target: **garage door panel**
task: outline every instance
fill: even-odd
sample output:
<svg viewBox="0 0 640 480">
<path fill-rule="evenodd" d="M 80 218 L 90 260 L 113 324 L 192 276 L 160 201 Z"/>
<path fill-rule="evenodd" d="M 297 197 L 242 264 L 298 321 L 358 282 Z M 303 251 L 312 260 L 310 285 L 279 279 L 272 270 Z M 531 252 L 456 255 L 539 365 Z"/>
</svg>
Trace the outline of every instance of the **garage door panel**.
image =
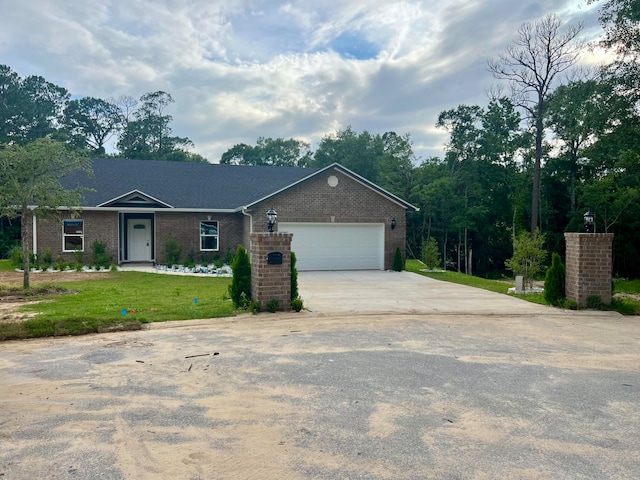
<svg viewBox="0 0 640 480">
<path fill-rule="evenodd" d="M 384 224 L 346 224 L 324 223 L 301 223 L 285 222 L 278 225 L 278 231 L 293 233 L 292 248 L 296 255 L 298 270 L 350 270 L 371 269 L 382 270 L 384 266 Z"/>
</svg>

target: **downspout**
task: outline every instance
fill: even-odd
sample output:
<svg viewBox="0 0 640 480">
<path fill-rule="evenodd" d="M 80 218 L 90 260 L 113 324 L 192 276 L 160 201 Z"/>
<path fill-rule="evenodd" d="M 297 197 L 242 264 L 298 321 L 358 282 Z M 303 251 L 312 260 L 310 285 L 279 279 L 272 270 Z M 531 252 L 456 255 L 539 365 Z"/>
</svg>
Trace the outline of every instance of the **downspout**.
<svg viewBox="0 0 640 480">
<path fill-rule="evenodd" d="M 36 257 L 37 258 L 37 222 L 35 212 L 36 211 L 32 210 L 32 237 L 33 235 L 32 241 L 32 245 L 33 253 Z"/>
<path fill-rule="evenodd" d="M 253 234 L 253 218 L 252 214 L 248 213 L 247 208 L 245 205 L 243 208 L 242 206 L 242 214 L 249 217 L 250 221 L 249 241 L 251 237 L 250 236 L 252 232 Z M 248 248 L 249 258 L 250 263 L 251 261 L 251 246 L 249 243 L 249 250 Z"/>
</svg>

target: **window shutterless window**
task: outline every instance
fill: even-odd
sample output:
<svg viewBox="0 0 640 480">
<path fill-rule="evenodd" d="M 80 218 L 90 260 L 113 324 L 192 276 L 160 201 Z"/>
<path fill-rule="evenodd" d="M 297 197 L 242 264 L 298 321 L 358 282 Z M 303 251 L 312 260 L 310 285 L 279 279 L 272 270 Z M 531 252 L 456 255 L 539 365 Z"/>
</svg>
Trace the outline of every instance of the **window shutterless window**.
<svg viewBox="0 0 640 480">
<path fill-rule="evenodd" d="M 84 251 L 84 225 L 83 220 L 63 220 L 63 252 Z"/>
<path fill-rule="evenodd" d="M 200 251 L 217 251 L 219 247 L 218 239 L 219 235 L 218 228 L 218 222 L 214 221 L 200 221 Z"/>
</svg>

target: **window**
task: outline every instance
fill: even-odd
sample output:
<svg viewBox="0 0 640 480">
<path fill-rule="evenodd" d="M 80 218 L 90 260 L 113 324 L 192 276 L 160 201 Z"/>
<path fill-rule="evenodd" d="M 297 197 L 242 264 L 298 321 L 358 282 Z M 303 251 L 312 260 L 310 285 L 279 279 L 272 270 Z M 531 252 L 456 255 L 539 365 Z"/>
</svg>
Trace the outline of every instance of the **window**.
<svg viewBox="0 0 640 480">
<path fill-rule="evenodd" d="M 84 251 L 84 229 L 83 220 L 63 220 L 63 251 L 67 252 L 78 251 Z"/>
<path fill-rule="evenodd" d="M 214 221 L 200 221 L 200 251 L 218 251 L 218 222 Z"/>
</svg>

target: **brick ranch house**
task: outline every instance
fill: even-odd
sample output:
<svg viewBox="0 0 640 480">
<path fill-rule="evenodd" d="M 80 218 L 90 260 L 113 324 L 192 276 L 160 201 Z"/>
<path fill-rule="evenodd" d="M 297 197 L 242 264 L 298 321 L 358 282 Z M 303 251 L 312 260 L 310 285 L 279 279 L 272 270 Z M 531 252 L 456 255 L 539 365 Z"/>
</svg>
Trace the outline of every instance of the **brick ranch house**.
<svg viewBox="0 0 640 480">
<path fill-rule="evenodd" d="M 170 236 L 182 246 L 183 257 L 190 252 L 198 262 L 209 262 L 219 255 L 223 260 L 230 249 L 234 253 L 240 243 L 250 251 L 250 232 L 267 231 L 265 214 L 271 207 L 278 212 L 277 231 L 293 233 L 292 248 L 298 258 L 298 270 L 392 269 L 396 247 L 404 253 L 406 242 L 406 213 L 418 209 L 337 163 L 323 168 L 307 168 L 231 165 L 100 158 L 92 160 L 93 174 L 77 173 L 64 178 L 61 183 L 67 188 L 86 187 L 82 204 L 76 212 L 62 211 L 62 220 L 36 216 L 29 222 L 31 249 L 41 255 L 50 248 L 53 257 L 73 261 L 76 250 L 83 251 L 87 260 L 91 259 L 91 246 L 96 240 L 104 244 L 108 255 L 119 264 L 134 262 L 165 263 L 165 243 Z"/>
</svg>

